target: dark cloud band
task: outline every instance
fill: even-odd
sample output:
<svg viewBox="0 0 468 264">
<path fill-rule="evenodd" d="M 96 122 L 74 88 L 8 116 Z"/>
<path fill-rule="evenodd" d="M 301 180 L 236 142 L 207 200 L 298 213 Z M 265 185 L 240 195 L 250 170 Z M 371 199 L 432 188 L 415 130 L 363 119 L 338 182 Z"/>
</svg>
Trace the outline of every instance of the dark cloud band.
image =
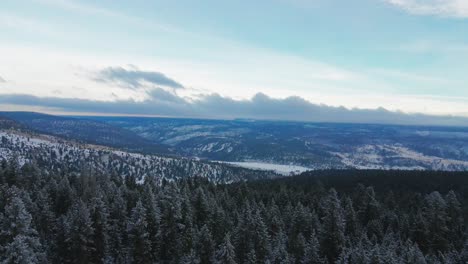
<svg viewBox="0 0 468 264">
<path fill-rule="evenodd" d="M 93 79 L 99 82 L 104 82 L 119 83 L 124 85 L 129 88 L 134 89 L 138 88 L 144 85 L 144 81 L 145 82 L 156 85 L 166 86 L 175 89 L 182 89 L 185 87 L 183 85 L 176 81 L 159 72 L 149 71 L 144 71 L 138 70 L 135 66 L 131 69 L 126 69 L 122 67 L 108 67 L 96 73 L 98 74 Z"/>
<path fill-rule="evenodd" d="M 0 95 L 0 104 L 9 104 L 25 106 L 46 107 L 55 108 L 65 112 L 89 112 L 106 114 L 159 115 L 178 117 L 216 118 L 222 119 L 243 118 L 298 121 L 327 122 L 370 123 L 416 125 L 445 125 L 468 126 L 468 118 L 449 116 L 434 116 L 419 114 L 409 114 L 389 111 L 382 108 L 376 109 L 349 109 L 342 107 L 335 107 L 314 104 L 299 97 L 290 97 L 283 99 L 275 99 L 259 93 L 250 100 L 236 100 L 216 94 L 201 96 L 198 100 L 188 101 L 162 89 L 155 89 L 148 100 L 141 102 L 130 100 L 121 100 L 110 102 L 97 101 L 84 99 L 76 99 L 52 97 L 40 97 L 16 94 Z"/>
</svg>

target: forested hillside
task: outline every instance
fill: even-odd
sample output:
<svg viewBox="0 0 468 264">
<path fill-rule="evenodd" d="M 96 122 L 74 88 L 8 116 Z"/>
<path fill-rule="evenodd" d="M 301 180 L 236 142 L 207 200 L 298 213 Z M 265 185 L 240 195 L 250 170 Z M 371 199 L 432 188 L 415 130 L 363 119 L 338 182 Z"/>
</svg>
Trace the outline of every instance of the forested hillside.
<svg viewBox="0 0 468 264">
<path fill-rule="evenodd" d="M 158 182 L 147 176 L 141 185 L 132 177 L 118 177 L 102 173 L 83 173 L 79 176 L 66 173 L 51 173 L 34 166 L 23 166 L 21 170 L 15 165 L 4 161 L 0 168 L 0 262 L 7 263 L 282 263 L 467 263 L 468 249 L 466 229 L 468 173 L 376 171 L 329 171 L 276 180 L 245 182 L 226 185 L 216 185 L 200 178 L 189 178 L 172 182 Z M 424 178 L 420 185 L 415 184 Z"/>
<path fill-rule="evenodd" d="M 151 154 L 174 154 L 168 147 L 147 140 L 128 130 L 124 129 L 101 122 L 85 119 L 50 115 L 32 112 L 0 112 L 0 128 L 2 128 L 2 120 L 8 120 L 10 126 L 21 127 L 41 133 L 60 137 L 64 139 L 79 141 L 85 143 L 102 145 L 119 148 L 132 151 Z"/>
<path fill-rule="evenodd" d="M 142 137 L 160 144 L 168 145 L 185 155 L 203 157 L 214 160 L 235 161 L 261 161 L 270 163 L 299 165 L 314 169 L 367 169 L 448 170 L 463 171 L 468 169 L 468 129 L 464 127 L 426 126 L 409 126 L 366 124 L 321 123 L 254 120 L 213 120 L 170 118 L 103 117 L 87 117 L 92 119 L 129 130 Z"/>
<path fill-rule="evenodd" d="M 76 175 L 95 172 L 120 177 L 133 177 L 138 182 L 143 182 L 147 176 L 160 183 L 161 179 L 174 180 L 189 177 L 202 177 L 217 183 L 227 183 L 237 181 L 272 178 L 279 176 L 272 172 L 251 170 L 218 163 L 205 162 L 193 159 L 181 158 L 175 158 L 160 156 L 139 154 L 110 148 L 102 146 L 83 144 L 51 136 L 15 130 L 0 130 L 0 158 L 16 162 L 18 167 L 28 164 L 33 164 L 35 168 L 39 168 L 45 173 Z"/>
</svg>

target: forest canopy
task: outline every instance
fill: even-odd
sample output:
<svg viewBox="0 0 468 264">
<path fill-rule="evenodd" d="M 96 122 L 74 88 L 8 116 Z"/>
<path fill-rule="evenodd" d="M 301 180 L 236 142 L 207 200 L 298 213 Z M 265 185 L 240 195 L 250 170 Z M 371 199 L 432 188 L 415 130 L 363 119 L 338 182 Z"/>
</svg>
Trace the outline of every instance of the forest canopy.
<svg viewBox="0 0 468 264">
<path fill-rule="evenodd" d="M 81 176 L 47 172 L 28 164 L 20 168 L 17 164 L 3 161 L 0 168 L 0 263 L 464 263 L 468 262 L 467 223 L 468 173 L 393 171 L 318 171 L 287 178 L 215 185 L 202 178 L 191 178 L 170 182 L 157 182 L 148 177 L 140 184 L 131 175 L 125 178 L 84 171 Z"/>
</svg>

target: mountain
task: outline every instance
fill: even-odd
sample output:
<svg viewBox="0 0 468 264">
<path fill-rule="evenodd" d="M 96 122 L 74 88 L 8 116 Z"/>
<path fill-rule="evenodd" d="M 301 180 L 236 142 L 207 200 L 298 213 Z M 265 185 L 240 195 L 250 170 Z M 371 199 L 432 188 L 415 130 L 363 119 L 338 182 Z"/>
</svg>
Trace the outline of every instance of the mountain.
<svg viewBox="0 0 468 264">
<path fill-rule="evenodd" d="M 468 169 L 468 128 L 464 127 L 382 125 L 372 124 L 350 124 L 241 120 L 220 120 L 126 117 L 65 117 L 23 112 L 0 112 L 7 125 L 13 121 L 18 125 L 38 132 L 84 143 L 106 146 L 144 154 L 184 157 L 223 162 L 236 166 L 255 169 L 274 170 L 285 175 L 294 174 L 309 170 L 332 169 L 436 170 L 457 171 L 464 171 Z"/>
<path fill-rule="evenodd" d="M 23 128 L 19 123 L 11 119 L 1 116 L 0 117 L 0 129 L 19 129 Z"/>
<path fill-rule="evenodd" d="M 226 183 L 249 180 L 273 178 L 280 176 L 272 172 L 251 170 L 219 163 L 214 163 L 184 158 L 174 158 L 128 152 L 103 146 L 83 144 L 48 135 L 14 130 L 0 130 L 0 160 L 15 160 L 19 167 L 27 166 L 35 166 L 49 173 L 66 173 L 72 175 L 80 175 L 93 172 L 101 175 L 116 176 L 123 178 L 133 177 L 138 183 L 143 183 L 148 177 L 157 182 L 164 180 L 173 180 L 191 177 L 200 177 L 216 183 Z"/>
<path fill-rule="evenodd" d="M 91 144 L 96 144 L 125 149 L 146 153 L 171 154 L 171 150 L 165 146 L 156 143 L 143 138 L 131 131 L 114 126 L 101 122 L 80 118 L 66 117 L 42 114 L 33 112 L 0 112 L 0 118 L 11 120 L 31 130 L 47 134 L 61 137 L 65 139 L 71 139 Z"/>
<path fill-rule="evenodd" d="M 272 164 L 297 165 L 312 169 L 344 169 L 348 168 L 363 169 L 441 170 L 468 170 L 468 128 L 464 127 L 409 126 L 366 124 L 349 124 L 240 120 L 218 120 L 118 117 L 93 117 L 93 119 L 129 130 L 150 141 L 170 146 L 183 155 L 230 162 L 236 162 L 236 164 L 250 166 L 252 162 L 263 163 L 268 167 Z"/>
</svg>

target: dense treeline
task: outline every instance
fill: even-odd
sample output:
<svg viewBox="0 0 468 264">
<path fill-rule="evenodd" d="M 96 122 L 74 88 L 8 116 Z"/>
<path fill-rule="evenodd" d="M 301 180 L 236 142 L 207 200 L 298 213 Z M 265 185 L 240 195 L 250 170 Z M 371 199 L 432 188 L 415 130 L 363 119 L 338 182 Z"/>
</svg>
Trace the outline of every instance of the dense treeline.
<svg viewBox="0 0 468 264">
<path fill-rule="evenodd" d="M 85 145 L 44 135 L 39 135 L 26 132 L 19 132 L 15 130 L 5 131 L 0 131 L 0 159 L 14 160 L 20 164 L 30 163 L 40 167 L 43 172 L 54 174 L 80 175 L 85 170 L 100 174 L 113 175 L 123 177 L 135 177 L 138 182 L 142 182 L 147 175 L 159 181 L 163 179 L 170 180 L 175 180 L 190 177 L 202 177 L 216 183 L 228 183 L 245 180 L 266 179 L 280 177 L 276 173 L 268 171 L 252 170 L 240 167 L 230 166 L 217 162 L 211 162 L 187 158 L 173 158 L 133 153 L 100 146 Z"/>
<path fill-rule="evenodd" d="M 46 173 L 33 166 L 25 165 L 21 169 L 13 163 L 2 162 L 0 169 L 0 263 L 466 263 L 468 259 L 468 248 L 466 232 L 466 197 L 467 173 L 354 171 L 325 171 L 285 179 L 225 185 L 215 185 L 203 179 L 192 178 L 174 182 L 158 182 L 147 176 L 142 185 L 130 176 L 125 178 L 86 173 L 79 176 Z"/>
</svg>

